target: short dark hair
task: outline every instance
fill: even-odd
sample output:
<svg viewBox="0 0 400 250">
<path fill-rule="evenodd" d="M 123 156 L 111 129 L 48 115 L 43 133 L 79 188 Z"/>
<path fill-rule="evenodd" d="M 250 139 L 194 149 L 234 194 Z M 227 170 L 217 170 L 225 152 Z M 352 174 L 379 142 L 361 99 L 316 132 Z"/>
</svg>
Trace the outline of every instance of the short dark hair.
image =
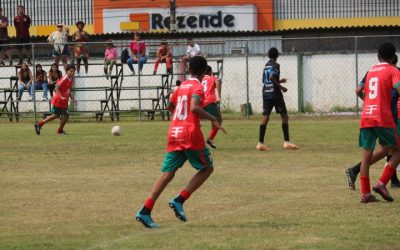
<svg viewBox="0 0 400 250">
<path fill-rule="evenodd" d="M 396 65 L 398 62 L 398 56 L 395 54 L 392 60 L 391 64 Z"/>
<path fill-rule="evenodd" d="M 385 60 L 389 60 L 393 58 L 395 55 L 396 51 L 396 47 L 391 43 L 384 43 L 380 45 L 378 49 L 378 53 L 379 57 Z"/>
<path fill-rule="evenodd" d="M 268 52 L 268 57 L 272 59 L 274 59 L 278 58 L 279 54 L 278 50 L 276 49 L 278 48 L 273 47 L 269 49 Z"/>
<path fill-rule="evenodd" d="M 69 64 L 68 66 L 67 64 L 66 71 L 70 71 L 68 70 L 72 69 L 76 70 L 76 67 L 73 65 Z"/>
<path fill-rule="evenodd" d="M 207 61 L 204 57 L 200 56 L 193 56 L 195 57 L 191 57 L 189 63 L 189 70 L 192 75 L 197 76 L 198 76 L 204 73 L 207 67 Z"/>
<path fill-rule="evenodd" d="M 212 67 L 208 65 L 207 64 L 206 73 L 207 74 L 212 74 Z"/>
<path fill-rule="evenodd" d="M 85 26 L 85 23 L 82 21 L 77 21 L 76 24 L 77 27 L 79 24 L 83 24 L 81 25 Z"/>
</svg>

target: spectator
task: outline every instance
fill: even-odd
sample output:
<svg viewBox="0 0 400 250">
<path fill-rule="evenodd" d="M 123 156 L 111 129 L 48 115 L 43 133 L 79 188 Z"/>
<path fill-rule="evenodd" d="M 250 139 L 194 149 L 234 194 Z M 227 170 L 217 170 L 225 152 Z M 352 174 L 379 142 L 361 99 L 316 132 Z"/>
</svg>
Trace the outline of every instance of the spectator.
<svg viewBox="0 0 400 250">
<path fill-rule="evenodd" d="M 20 100 L 21 100 L 23 92 L 26 88 L 29 92 L 32 81 L 32 73 L 27 64 L 22 62 L 21 69 L 18 73 L 18 95 L 17 99 Z M 32 97 L 30 97 L 29 100 L 32 100 Z"/>
<path fill-rule="evenodd" d="M 55 88 L 55 84 L 60 80 L 62 76 L 62 72 L 58 69 L 58 64 L 54 63 L 53 63 L 49 71 L 48 78 L 48 88 L 50 92 L 51 100 L 53 97 L 53 93 Z"/>
<path fill-rule="evenodd" d="M 21 5 L 19 5 L 17 9 L 17 11 L 18 15 L 14 17 L 14 24 L 16 31 L 16 42 L 21 45 L 16 46 L 19 52 L 19 61 L 18 65 L 22 65 L 23 61 L 23 55 L 25 51 L 25 53 L 28 59 L 28 64 L 31 65 L 31 59 L 30 57 L 32 53 L 31 52 L 30 37 L 29 28 L 31 24 L 31 20 L 29 16 L 25 14 L 25 7 Z"/>
<path fill-rule="evenodd" d="M 4 60 L 4 53 L 5 51 L 7 55 L 9 60 L 9 64 L 12 65 L 12 57 L 10 48 L 7 45 L 9 41 L 8 30 L 7 31 L 8 23 L 8 19 L 7 17 L 3 15 L 2 8 L 0 8 L 0 54 L 0 65 L 5 65 Z"/>
<path fill-rule="evenodd" d="M 141 35 L 137 33 L 135 33 L 134 38 L 134 40 L 130 42 L 130 48 L 131 54 L 130 52 L 130 57 L 127 61 L 127 63 L 133 75 L 135 74 L 135 71 L 133 67 L 133 64 L 138 64 L 139 72 L 141 73 L 143 66 L 143 64 L 147 62 L 146 51 L 146 47 L 145 43 L 141 39 Z"/>
<path fill-rule="evenodd" d="M 172 74 L 172 55 L 170 49 L 170 45 L 169 47 L 168 42 L 162 42 L 160 47 L 159 48 L 157 53 L 157 57 L 154 63 L 154 67 L 153 74 L 154 76 L 157 72 L 157 70 L 160 62 L 165 62 L 166 64 L 167 72 L 168 74 Z"/>
<path fill-rule="evenodd" d="M 55 64 L 59 65 L 60 57 L 63 64 L 65 70 L 66 69 L 67 63 L 67 58 L 69 55 L 69 51 L 67 43 L 68 38 L 69 34 L 69 28 L 60 22 L 58 25 L 57 23 L 57 30 L 51 33 L 47 39 L 49 43 L 53 45 L 53 50 L 52 54 L 55 59 Z"/>
<path fill-rule="evenodd" d="M 47 76 L 47 72 L 42 69 L 42 65 L 40 64 L 36 64 L 35 79 L 35 81 L 33 85 L 32 83 L 31 90 L 31 94 L 30 92 L 31 97 L 35 97 L 35 90 L 43 90 L 43 101 L 47 101 L 48 100 L 47 93 L 48 89 Z"/>
<path fill-rule="evenodd" d="M 87 46 L 84 43 L 89 41 L 88 36 L 89 38 L 89 34 L 85 31 L 83 29 L 85 25 L 83 21 L 79 21 L 75 24 L 78 30 L 72 34 L 72 42 L 76 42 L 74 50 L 74 57 L 76 58 L 77 62 L 77 73 L 79 74 L 80 70 L 81 60 L 83 60 L 86 74 L 88 73 L 88 59 L 89 55 Z"/>
<path fill-rule="evenodd" d="M 185 74 L 187 71 L 187 64 L 192 57 L 202 54 L 201 53 L 200 47 L 197 43 L 196 45 L 190 37 L 187 41 L 188 42 L 188 46 L 186 51 L 186 55 L 181 58 L 181 67 L 180 65 L 181 71 L 181 81 L 184 81 L 185 79 Z"/>
<path fill-rule="evenodd" d="M 106 44 L 106 48 L 104 60 L 104 72 L 108 80 L 108 76 L 111 74 L 112 74 L 113 67 L 115 64 L 117 60 L 118 56 L 117 48 L 115 48 L 111 40 L 108 40 L 108 43 Z"/>
</svg>

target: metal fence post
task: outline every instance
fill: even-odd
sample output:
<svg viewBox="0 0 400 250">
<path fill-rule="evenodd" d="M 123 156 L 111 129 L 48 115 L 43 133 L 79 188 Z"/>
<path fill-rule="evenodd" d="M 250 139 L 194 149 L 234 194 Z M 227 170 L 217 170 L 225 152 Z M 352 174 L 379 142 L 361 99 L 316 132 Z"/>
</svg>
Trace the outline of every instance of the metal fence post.
<svg viewBox="0 0 400 250">
<path fill-rule="evenodd" d="M 139 116 L 139 122 L 141 122 L 141 112 L 142 114 L 141 109 L 142 111 L 141 102 L 142 102 L 141 97 L 141 73 L 139 68 L 141 67 L 139 66 L 138 69 L 138 98 L 139 104 L 138 102 L 139 108 L 138 114 Z M 139 59 L 138 66 L 139 64 L 140 66 L 140 56 Z"/>
<path fill-rule="evenodd" d="M 31 89 L 28 90 L 29 94 L 30 93 L 32 88 L 33 88 L 33 95 L 32 97 L 34 109 L 34 122 L 38 121 L 37 120 L 37 116 L 36 99 L 36 91 L 35 86 L 36 76 L 35 51 L 35 44 L 33 43 L 31 43 L 32 49 L 31 51 L 32 55 L 32 61 L 33 67 L 32 69 L 33 73 L 32 75 L 33 79 L 31 85 Z"/>
<path fill-rule="evenodd" d="M 298 112 L 304 112 L 304 105 L 303 100 L 304 102 L 303 89 L 303 55 L 300 53 L 298 53 L 297 56 L 297 70 L 298 88 Z"/>
<path fill-rule="evenodd" d="M 246 41 L 246 48 L 245 46 L 246 54 L 246 114 L 248 119 L 250 119 L 250 112 L 249 95 L 249 64 L 248 59 L 249 61 L 248 54 L 249 54 L 248 41 Z"/>
<path fill-rule="evenodd" d="M 355 73 L 356 81 L 355 85 L 356 89 L 359 81 L 358 76 L 358 38 L 356 37 L 354 38 L 355 46 L 354 44 L 355 52 Z M 358 97 L 359 96 L 355 95 L 356 101 L 356 112 L 357 118 L 359 115 L 359 102 Z"/>
</svg>

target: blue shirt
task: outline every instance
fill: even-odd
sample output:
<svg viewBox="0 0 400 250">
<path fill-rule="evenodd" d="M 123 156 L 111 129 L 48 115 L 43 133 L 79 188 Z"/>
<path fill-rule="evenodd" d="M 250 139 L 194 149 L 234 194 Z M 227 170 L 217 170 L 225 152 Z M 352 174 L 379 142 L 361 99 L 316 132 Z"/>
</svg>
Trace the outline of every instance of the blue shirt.
<svg viewBox="0 0 400 250">
<path fill-rule="evenodd" d="M 262 84 L 263 82 L 263 99 L 271 99 L 282 98 L 283 96 L 281 91 L 270 79 L 271 76 L 275 78 L 279 82 L 280 72 L 278 68 L 277 70 L 276 63 L 270 60 L 265 66 L 263 73 Z"/>
</svg>

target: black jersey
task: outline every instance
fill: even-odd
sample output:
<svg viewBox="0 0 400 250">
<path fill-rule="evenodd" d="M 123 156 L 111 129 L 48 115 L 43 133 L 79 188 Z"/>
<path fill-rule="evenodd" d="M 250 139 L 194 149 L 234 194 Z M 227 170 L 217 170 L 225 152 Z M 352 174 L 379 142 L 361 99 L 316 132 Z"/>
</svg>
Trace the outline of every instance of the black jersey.
<svg viewBox="0 0 400 250">
<path fill-rule="evenodd" d="M 270 80 L 270 76 L 273 76 L 278 82 L 279 80 L 280 74 L 279 70 L 276 66 L 276 62 L 270 60 L 265 66 L 263 72 L 263 77 L 262 81 L 263 85 L 263 99 L 270 99 L 283 98 L 283 96 L 281 90 Z"/>
</svg>

